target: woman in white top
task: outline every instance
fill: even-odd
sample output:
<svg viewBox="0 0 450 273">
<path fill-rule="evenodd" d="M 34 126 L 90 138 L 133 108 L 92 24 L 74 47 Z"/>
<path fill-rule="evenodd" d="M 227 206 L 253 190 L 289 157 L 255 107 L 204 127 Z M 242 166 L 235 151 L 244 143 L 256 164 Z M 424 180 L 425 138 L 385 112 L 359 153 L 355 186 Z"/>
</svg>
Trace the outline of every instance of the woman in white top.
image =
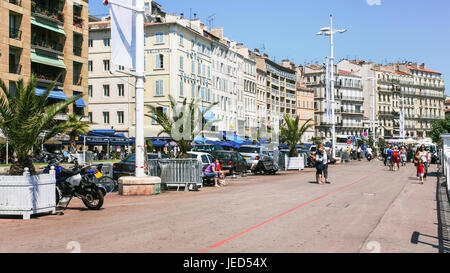
<svg viewBox="0 0 450 273">
<path fill-rule="evenodd" d="M 422 145 L 420 148 L 419 155 L 421 160 L 423 161 L 425 170 L 424 179 L 426 179 L 428 171 L 428 167 L 430 164 L 430 156 L 428 151 L 426 151 L 425 146 L 426 145 Z"/>
</svg>

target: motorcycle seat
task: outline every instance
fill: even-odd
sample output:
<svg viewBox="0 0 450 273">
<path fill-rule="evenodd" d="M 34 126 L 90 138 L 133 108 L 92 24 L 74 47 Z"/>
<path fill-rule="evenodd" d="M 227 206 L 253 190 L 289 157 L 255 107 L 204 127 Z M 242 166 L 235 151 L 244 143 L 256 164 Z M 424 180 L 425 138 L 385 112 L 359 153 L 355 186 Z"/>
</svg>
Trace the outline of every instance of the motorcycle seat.
<svg viewBox="0 0 450 273">
<path fill-rule="evenodd" d="M 75 175 L 80 174 L 80 170 L 76 170 L 62 169 L 58 175 L 60 177 L 70 177 Z"/>
</svg>

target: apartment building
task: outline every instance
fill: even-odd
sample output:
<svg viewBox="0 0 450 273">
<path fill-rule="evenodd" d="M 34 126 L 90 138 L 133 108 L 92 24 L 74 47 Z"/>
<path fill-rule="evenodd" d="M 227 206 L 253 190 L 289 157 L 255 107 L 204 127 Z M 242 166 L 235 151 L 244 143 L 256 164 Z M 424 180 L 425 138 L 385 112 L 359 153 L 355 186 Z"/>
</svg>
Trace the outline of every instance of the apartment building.
<svg viewBox="0 0 450 273">
<path fill-rule="evenodd" d="M 340 70 L 335 65 L 335 83 L 333 93 L 335 104 L 335 121 L 336 135 L 339 137 L 362 137 L 364 132 L 363 120 L 368 118 L 364 116 L 363 104 L 364 100 L 363 95 L 362 78 L 350 71 Z M 331 131 L 332 121 L 328 120 L 327 114 L 326 89 L 326 68 L 321 65 L 312 65 L 306 64 L 304 72 L 304 80 L 307 87 L 314 90 L 315 126 L 316 136 L 323 138 L 331 138 Z"/>
<path fill-rule="evenodd" d="M 361 60 L 355 61 L 342 60 L 337 66 L 346 69 L 351 70 L 363 78 L 364 108 L 366 112 L 371 106 L 371 96 L 375 87 L 375 106 L 376 135 L 385 138 L 398 138 L 402 137 L 400 122 L 402 113 L 404 118 L 404 137 L 422 138 L 429 137 L 431 129 L 431 125 L 434 120 L 444 118 L 444 83 L 440 72 L 434 71 L 416 63 L 397 63 L 386 65 L 378 65 L 371 63 L 367 63 Z M 369 123 L 365 123 L 367 129 Z"/>
<path fill-rule="evenodd" d="M 36 95 L 42 94 L 52 82 L 56 81 L 55 89 L 50 93 L 50 104 L 80 94 L 87 94 L 88 88 L 88 0 L 74 0 L 70 1 L 54 0 L 26 1 L 16 0 L 0 1 L 0 16 L 7 19 L 1 23 L 0 32 L 0 78 L 4 80 L 9 89 L 14 92 L 16 82 L 20 79 L 27 81 L 32 74 L 36 75 L 37 79 Z M 86 102 L 87 95 L 69 107 L 65 114 L 58 115 L 56 119 L 67 119 L 66 114 L 73 112 L 81 116 L 86 116 Z"/>
<path fill-rule="evenodd" d="M 315 137 L 314 116 L 314 91 L 312 88 L 308 88 L 304 82 L 304 75 L 303 66 L 299 66 L 296 68 L 297 82 L 296 86 L 297 90 L 297 115 L 299 116 L 300 124 L 301 125 L 305 124 L 310 118 L 312 120 L 308 124 L 313 126 L 307 130 L 302 137 L 301 142 L 309 142 L 311 138 Z"/>
<path fill-rule="evenodd" d="M 256 130 L 258 126 L 257 121 L 257 109 L 256 96 L 257 92 L 256 83 L 256 62 L 254 56 L 250 54 L 248 48 L 245 48 L 242 44 L 238 45 L 238 49 L 241 69 L 238 70 L 242 80 L 243 88 L 243 92 L 242 101 L 244 104 L 244 115 L 245 121 L 244 125 L 245 131 L 245 136 L 250 138 L 253 134 L 257 134 Z"/>
<path fill-rule="evenodd" d="M 223 35 L 223 28 L 216 28 L 209 31 L 204 31 L 209 34 L 212 40 L 212 55 L 211 59 L 212 65 L 212 93 L 213 101 L 219 103 L 211 109 L 214 112 L 215 116 L 218 121 L 216 125 L 218 131 L 227 135 L 234 135 L 235 131 L 240 136 L 244 136 L 244 133 L 238 131 L 238 115 L 243 111 L 238 105 L 240 86 L 238 68 L 238 55 L 236 47 L 236 42 L 230 40 Z M 240 120 L 244 120 L 242 116 Z"/>
<path fill-rule="evenodd" d="M 184 100 L 199 99 L 201 108 L 205 109 L 213 100 L 211 88 L 212 88 L 212 35 L 206 31 L 206 27 L 197 19 L 189 20 L 180 15 L 175 15 L 162 12 L 157 4 L 152 1 L 152 8 L 147 8 L 145 28 L 145 99 L 144 103 L 160 107 L 162 111 L 170 115 L 170 106 L 169 95 L 175 99 L 179 106 Z M 101 22 L 94 22 L 90 23 L 91 32 L 90 37 L 94 46 L 100 46 L 96 49 L 91 48 L 90 61 L 93 66 L 90 76 L 90 85 L 93 92 L 89 100 L 92 105 L 92 121 L 99 124 L 93 124 L 91 128 L 102 129 L 118 128 L 129 137 L 134 137 L 135 131 L 135 113 L 134 80 L 122 74 L 120 70 L 128 71 L 126 67 L 113 67 L 118 70 L 112 75 L 108 72 L 112 67 L 110 60 L 111 52 L 109 46 L 104 45 L 110 35 L 110 30 L 108 18 Z M 146 137 L 157 136 L 161 129 L 151 117 L 145 117 L 144 124 L 144 132 Z M 205 136 L 216 137 L 217 131 L 203 131 Z M 205 119 L 215 119 L 213 112 L 206 113 Z M 96 68 L 101 70 L 97 75 Z M 105 96 L 109 91 L 109 97 Z"/>
</svg>

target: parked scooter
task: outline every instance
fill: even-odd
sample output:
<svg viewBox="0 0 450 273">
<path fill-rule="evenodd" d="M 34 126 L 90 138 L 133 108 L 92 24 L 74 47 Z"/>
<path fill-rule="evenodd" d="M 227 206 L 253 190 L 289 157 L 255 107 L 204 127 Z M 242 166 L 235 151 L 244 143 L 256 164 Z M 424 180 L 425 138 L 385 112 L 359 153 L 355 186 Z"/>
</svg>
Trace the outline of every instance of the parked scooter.
<svg viewBox="0 0 450 273">
<path fill-rule="evenodd" d="M 62 203 L 66 203 L 66 208 L 73 197 L 80 198 L 88 209 L 94 210 L 98 210 L 102 207 L 104 200 L 104 194 L 106 191 L 97 186 L 93 181 L 93 179 L 86 179 L 96 174 L 94 169 L 91 171 L 89 166 L 82 168 L 76 163 L 73 170 L 65 169 L 59 165 L 62 160 L 56 156 L 49 154 L 51 155 L 47 155 L 49 164 L 44 170 L 44 173 L 49 173 L 51 167 L 55 167 L 56 177 L 56 204 Z"/>
<path fill-rule="evenodd" d="M 366 157 L 369 162 L 373 159 L 373 155 L 371 153 L 367 153 L 366 156 Z"/>
</svg>

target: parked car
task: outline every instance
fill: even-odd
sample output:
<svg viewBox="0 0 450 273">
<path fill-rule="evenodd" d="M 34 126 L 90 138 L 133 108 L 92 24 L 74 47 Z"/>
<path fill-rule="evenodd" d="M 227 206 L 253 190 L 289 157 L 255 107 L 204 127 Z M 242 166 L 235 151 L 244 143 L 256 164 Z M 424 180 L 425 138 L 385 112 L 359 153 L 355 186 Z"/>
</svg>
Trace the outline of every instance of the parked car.
<svg viewBox="0 0 450 273">
<path fill-rule="evenodd" d="M 222 167 L 222 170 L 227 171 L 231 174 L 236 173 L 242 173 L 247 172 L 247 163 L 243 156 L 238 153 L 239 152 L 233 151 L 216 151 L 212 153 L 212 156 L 218 159 Z"/>
<path fill-rule="evenodd" d="M 262 155 L 269 156 L 269 150 L 266 148 L 261 146 L 253 145 L 242 145 L 238 150 L 239 153 L 243 156 L 247 163 L 248 168 L 250 168 L 253 164 L 257 164 L 259 159 Z"/>
<path fill-rule="evenodd" d="M 207 153 L 201 152 L 189 152 L 187 153 L 191 158 L 196 159 L 202 162 L 202 171 L 204 171 L 208 165 L 212 163 L 213 159 L 213 156 Z"/>
<path fill-rule="evenodd" d="M 136 154 L 132 154 L 125 159 L 117 163 L 113 163 L 113 179 L 117 181 L 120 177 L 125 176 L 134 176 L 135 174 L 136 162 Z M 147 156 L 148 160 L 153 159 L 158 159 L 158 154 L 149 153 Z M 166 159 L 168 158 L 168 156 L 163 154 L 162 153 L 161 158 Z"/>
<path fill-rule="evenodd" d="M 210 153 L 210 154 L 215 151 L 224 151 L 223 147 L 221 145 L 215 144 L 202 144 L 200 145 L 196 145 L 192 150 L 192 151 L 197 152 L 201 152 Z"/>
</svg>

